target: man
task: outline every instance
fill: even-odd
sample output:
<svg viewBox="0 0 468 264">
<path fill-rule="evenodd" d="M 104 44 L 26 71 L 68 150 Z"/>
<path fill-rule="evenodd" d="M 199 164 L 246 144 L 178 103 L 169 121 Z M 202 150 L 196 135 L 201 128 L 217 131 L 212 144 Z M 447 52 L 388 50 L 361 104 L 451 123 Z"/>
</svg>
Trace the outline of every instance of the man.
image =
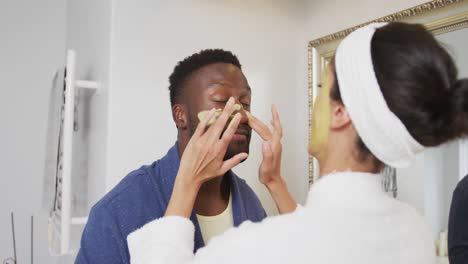
<svg viewBox="0 0 468 264">
<path fill-rule="evenodd" d="M 449 260 L 451 264 L 464 264 L 468 263 L 468 174 L 458 184 L 453 193 L 453 194 L 449 217 L 448 234 L 448 246 Z"/>
<path fill-rule="evenodd" d="M 129 254 L 126 240 L 128 234 L 155 219 L 163 216 L 172 193 L 174 182 L 179 166 L 181 156 L 199 121 L 197 116 L 199 112 L 216 108 L 223 108 L 229 98 L 234 97 L 237 104 L 241 104 L 245 110 L 250 110 L 251 91 L 247 81 L 241 70 L 241 66 L 236 56 L 230 52 L 222 50 L 204 50 L 178 63 L 169 79 L 170 83 L 169 87 L 173 118 L 178 131 L 178 141 L 163 158 L 148 166 L 144 166 L 130 173 L 112 190 L 92 208 L 88 221 L 82 236 L 81 247 L 75 263 L 129 263 Z M 202 186 L 197 196 L 191 218 L 196 228 L 195 235 L 195 251 L 205 245 L 211 237 L 215 236 L 232 226 L 237 226 L 245 220 L 260 221 L 267 215 L 257 197 L 245 182 L 229 170 L 225 175 L 220 175 Z M 228 148 L 225 160 L 241 152 L 248 153 L 251 134 L 251 129 L 247 124 L 246 113 L 241 109 L 242 120 L 236 133 Z"/>
</svg>

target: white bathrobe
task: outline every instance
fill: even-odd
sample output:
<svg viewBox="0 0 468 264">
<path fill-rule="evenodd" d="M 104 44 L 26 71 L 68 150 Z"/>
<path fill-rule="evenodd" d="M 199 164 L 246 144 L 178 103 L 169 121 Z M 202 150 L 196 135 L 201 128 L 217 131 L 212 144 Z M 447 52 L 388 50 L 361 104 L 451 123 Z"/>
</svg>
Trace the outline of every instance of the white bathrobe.
<svg viewBox="0 0 468 264">
<path fill-rule="evenodd" d="M 180 217 L 165 217 L 151 222 L 127 236 L 132 264 L 172 263 L 176 264 L 189 263 L 230 263 L 241 264 L 252 263 L 285 264 L 306 263 L 329 264 L 347 263 L 366 264 L 431 264 L 436 262 L 435 249 L 429 229 L 421 217 L 413 208 L 390 197 L 382 191 L 380 175 L 375 174 L 346 172 L 331 174 L 323 177 L 310 189 L 306 205 L 297 209 L 294 213 L 268 218 L 260 223 L 247 222 L 212 239 L 208 245 L 193 254 L 194 240 L 194 226 L 190 220 Z"/>
</svg>

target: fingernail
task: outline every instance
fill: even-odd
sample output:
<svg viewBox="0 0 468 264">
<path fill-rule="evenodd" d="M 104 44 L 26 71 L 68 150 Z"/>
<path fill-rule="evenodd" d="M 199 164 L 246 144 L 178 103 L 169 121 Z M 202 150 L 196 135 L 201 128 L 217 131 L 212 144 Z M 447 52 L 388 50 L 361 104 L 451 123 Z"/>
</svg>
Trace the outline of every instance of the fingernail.
<svg viewBox="0 0 468 264">
<path fill-rule="evenodd" d="M 241 161 L 245 161 L 248 157 L 250 155 L 246 154 L 241 158 Z"/>
<path fill-rule="evenodd" d="M 240 114 L 236 114 L 236 116 L 235 114 L 228 126 L 228 130 L 230 128 L 239 117 Z"/>
<path fill-rule="evenodd" d="M 248 121 L 250 121 L 252 117 L 251 113 L 249 111 L 245 110 L 244 111 L 246 114 Z"/>
</svg>

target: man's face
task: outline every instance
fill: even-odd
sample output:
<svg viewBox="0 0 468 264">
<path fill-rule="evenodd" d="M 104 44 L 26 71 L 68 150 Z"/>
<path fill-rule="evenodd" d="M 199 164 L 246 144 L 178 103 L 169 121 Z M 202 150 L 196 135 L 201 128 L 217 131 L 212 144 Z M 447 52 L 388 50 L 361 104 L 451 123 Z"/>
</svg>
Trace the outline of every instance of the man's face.
<svg viewBox="0 0 468 264">
<path fill-rule="evenodd" d="M 197 115 L 199 112 L 209 110 L 213 108 L 219 108 L 224 109 L 225 105 L 231 96 L 237 103 L 242 105 L 245 110 L 250 111 L 251 95 L 251 91 L 247 81 L 241 70 L 234 65 L 225 63 L 215 63 L 203 67 L 193 73 L 187 80 L 185 84 L 183 97 L 188 110 L 189 124 L 190 133 L 193 134 L 199 122 Z M 225 158 L 228 159 L 241 152 L 249 153 L 249 147 L 251 135 L 251 129 L 248 125 L 248 120 L 245 111 L 241 109 L 240 113 L 242 117 L 237 131 L 228 147 Z"/>
</svg>

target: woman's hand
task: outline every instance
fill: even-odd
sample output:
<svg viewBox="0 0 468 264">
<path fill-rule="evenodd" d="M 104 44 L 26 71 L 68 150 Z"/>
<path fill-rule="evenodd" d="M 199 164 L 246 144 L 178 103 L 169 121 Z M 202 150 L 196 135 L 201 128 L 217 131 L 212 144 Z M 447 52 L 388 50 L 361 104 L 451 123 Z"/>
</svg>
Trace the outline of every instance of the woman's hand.
<svg viewBox="0 0 468 264">
<path fill-rule="evenodd" d="M 281 165 L 282 147 L 281 140 L 283 131 L 278 112 L 274 104 L 272 107 L 272 119 L 271 123 L 273 127 L 273 131 L 270 131 L 270 129 L 253 115 L 249 114 L 249 124 L 253 130 L 257 132 L 264 141 L 262 145 L 263 160 L 259 168 L 259 179 L 267 188 L 272 196 L 277 206 L 279 213 L 288 213 L 294 211 L 298 206 L 288 191 L 286 183 L 281 176 Z"/>
<path fill-rule="evenodd" d="M 223 160 L 229 144 L 240 122 L 240 114 L 236 114 L 232 119 L 228 128 L 224 131 L 226 125 L 229 120 L 234 109 L 235 100 L 231 98 L 227 103 L 222 113 L 215 123 L 205 132 L 208 123 L 215 113 L 213 108 L 206 117 L 200 122 L 186 147 L 182 156 L 177 178 L 188 182 L 188 183 L 200 185 L 206 181 L 215 177 L 224 175 L 229 170 L 247 158 L 247 153 L 240 153 L 226 161 Z"/>
<path fill-rule="evenodd" d="M 281 164 L 282 146 L 281 142 L 282 134 L 282 127 L 276 107 L 273 105 L 271 110 L 272 112 L 272 119 L 271 123 L 273 127 L 273 132 L 271 132 L 269 128 L 254 116 L 249 113 L 249 125 L 261 136 L 264 141 L 262 147 L 263 160 L 259 168 L 259 178 L 262 183 L 267 186 L 281 182 L 282 182 L 281 173 Z"/>
<path fill-rule="evenodd" d="M 238 127 L 241 118 L 239 112 L 234 116 L 226 130 L 225 128 L 234 110 L 235 99 L 230 98 L 220 116 L 214 124 L 206 130 L 208 122 L 215 115 L 215 109 L 212 109 L 206 117 L 200 122 L 185 149 L 183 153 L 170 202 L 166 211 L 166 215 L 177 215 L 186 217 L 190 217 L 197 194 L 201 185 L 205 182 L 213 178 L 223 175 L 248 157 L 248 153 L 240 153 L 228 160 L 224 161 L 225 154 L 234 134 Z"/>
</svg>

